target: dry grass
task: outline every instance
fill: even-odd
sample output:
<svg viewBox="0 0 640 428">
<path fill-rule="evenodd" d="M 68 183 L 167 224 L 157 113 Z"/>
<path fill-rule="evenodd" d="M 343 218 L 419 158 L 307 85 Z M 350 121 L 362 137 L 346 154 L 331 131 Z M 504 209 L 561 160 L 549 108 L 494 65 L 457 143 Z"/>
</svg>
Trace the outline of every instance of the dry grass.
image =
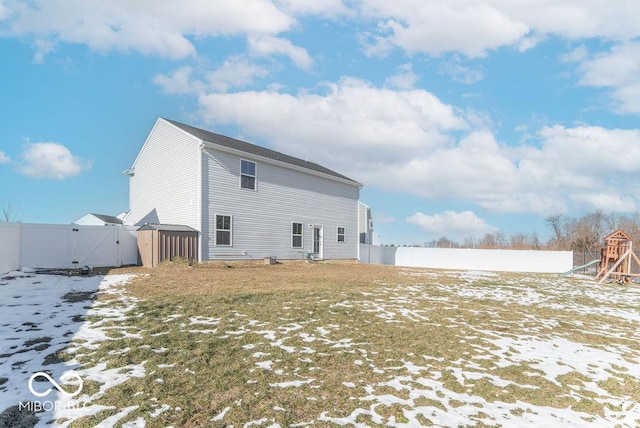
<svg viewBox="0 0 640 428">
<path fill-rule="evenodd" d="M 109 368 L 144 363 L 146 376 L 132 379 L 108 391 L 97 403 L 121 408 L 138 405 L 128 418 L 143 417 L 149 426 L 239 426 L 255 420 L 288 426 L 313 422 L 315 426 L 333 426 L 339 417 L 370 425 L 412 422 L 442 424 L 440 411 L 468 413 L 467 425 L 491 425 L 492 416 L 483 412 L 483 403 L 499 403 L 517 418 L 532 410 L 521 408 L 522 403 L 559 409 L 571 408 L 597 418 L 605 415 L 606 398 L 584 386 L 591 381 L 573 370 L 551 381 L 535 361 L 520 361 L 518 349 L 500 350 L 498 339 L 531 336 L 550 339 L 561 338 L 598 349 L 616 347 L 638 357 L 638 323 L 620 319 L 608 313 L 583 312 L 566 307 L 573 297 L 548 287 L 551 280 L 572 291 L 572 282 L 545 275 L 513 275 L 483 276 L 469 280 L 459 273 L 415 270 L 350 263 L 319 263 L 289 262 L 272 266 L 255 263 L 209 263 L 192 267 L 185 263 L 167 263 L 153 270 L 139 268 L 117 272 L 134 272 L 137 276 L 127 287 L 127 293 L 140 300 L 126 321 L 115 322 L 140 336 L 104 342 L 98 351 L 77 355 L 81 363 L 88 365 L 106 361 Z M 619 371 L 597 385 L 612 396 L 640 402 L 640 381 Z M 76 421 L 72 426 L 91 426 L 118 412 L 113 410 Z M 579 294 L 579 308 L 597 306 L 599 297 Z M 542 304 L 523 304 L 522 299 L 532 293 L 543 295 Z M 610 305 L 610 310 L 637 310 L 623 301 Z M 604 328 L 621 332 L 616 337 L 606 336 Z M 513 364 L 501 364 L 502 359 L 514 357 Z M 357 408 L 367 411 L 354 416 Z"/>
<path fill-rule="evenodd" d="M 265 265 L 261 262 L 218 262 L 202 263 L 192 267 L 183 262 L 168 262 L 155 269 L 125 269 L 124 272 L 145 273 L 137 279 L 133 290 L 138 297 L 156 297 L 166 295 L 185 295 L 189 297 L 205 295 L 234 295 L 248 293 L 263 293 L 309 291 L 349 290 L 357 287 L 368 288 L 375 282 L 392 282 L 397 280 L 400 269 L 392 266 L 383 266 L 365 265 L 352 262 L 334 262 L 308 263 L 300 261 L 289 261 L 271 265 Z"/>
</svg>

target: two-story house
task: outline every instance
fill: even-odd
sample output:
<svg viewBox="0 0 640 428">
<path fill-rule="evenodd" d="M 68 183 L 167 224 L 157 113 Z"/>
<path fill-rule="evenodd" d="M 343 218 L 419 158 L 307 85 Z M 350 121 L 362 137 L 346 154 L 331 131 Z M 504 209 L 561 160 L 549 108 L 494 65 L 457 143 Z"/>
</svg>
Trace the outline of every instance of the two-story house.
<svg viewBox="0 0 640 428">
<path fill-rule="evenodd" d="M 178 224 L 192 227 L 200 232 L 200 260 L 265 258 L 274 256 L 280 259 L 300 259 L 311 253 L 322 259 L 357 259 L 359 244 L 359 192 L 361 184 L 323 166 L 262 147 L 170 120 L 159 117 L 130 169 L 124 172 L 130 177 L 130 211 L 125 219 L 125 223 L 142 226 L 147 223 Z"/>
</svg>

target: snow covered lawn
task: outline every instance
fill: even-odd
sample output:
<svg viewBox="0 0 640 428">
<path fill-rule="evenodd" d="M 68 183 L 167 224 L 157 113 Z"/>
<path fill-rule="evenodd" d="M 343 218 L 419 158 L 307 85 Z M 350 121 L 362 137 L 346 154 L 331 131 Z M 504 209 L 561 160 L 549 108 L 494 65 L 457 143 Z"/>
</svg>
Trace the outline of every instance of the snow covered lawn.
<svg viewBox="0 0 640 428">
<path fill-rule="evenodd" d="M 58 426 L 179 426 L 372 426 L 468 425 L 537 426 L 640 426 L 640 286 L 596 283 L 588 278 L 478 272 L 449 272 L 349 264 L 315 264 L 291 263 L 277 266 L 241 265 L 226 270 L 222 265 L 170 266 L 128 274 L 88 277 L 27 276 L 0 280 L 0 409 L 35 400 L 58 400 L 59 408 L 39 414 L 41 427 L 53 418 Z M 56 381 L 71 370 L 84 380 L 82 392 L 72 398 L 59 392 L 44 398 L 35 398 L 27 387 L 31 374 L 45 371 Z M 35 383 L 38 392 L 51 387 L 50 382 Z M 72 392 L 78 387 L 67 383 L 62 389 Z"/>
<path fill-rule="evenodd" d="M 112 321 L 127 319 L 125 314 L 134 307 L 136 299 L 124 294 L 122 287 L 132 275 L 93 276 L 89 277 L 51 275 L 39 275 L 21 272 L 11 272 L 0 276 L 0 412 L 14 406 L 23 407 L 23 414 L 35 411 L 40 420 L 39 426 L 52 426 L 48 422 L 52 418 L 59 422 L 54 426 L 67 426 L 69 422 L 83 416 L 92 415 L 110 407 L 94 403 L 109 389 L 124 382 L 131 377 L 145 375 L 144 363 L 107 369 L 107 363 L 80 364 L 77 358 L 86 356 L 99 347 L 101 342 L 129 334 L 126 327 L 106 327 Z M 72 393 L 78 389 L 78 385 L 67 385 L 59 381 L 65 374 L 76 373 L 84 382 L 82 392 L 71 398 L 56 389 L 42 397 L 33 394 L 32 389 L 37 393 L 43 393 L 53 386 L 42 375 L 30 382 L 30 378 L 37 373 L 46 373 L 67 392 Z M 6 412 L 4 421 L 7 427 L 17 422 L 15 417 L 9 418 L 9 414 L 15 414 L 15 408 L 10 412 Z M 91 387 L 93 383 L 100 386 L 97 390 Z M 103 301 L 93 300 L 102 295 Z"/>
</svg>

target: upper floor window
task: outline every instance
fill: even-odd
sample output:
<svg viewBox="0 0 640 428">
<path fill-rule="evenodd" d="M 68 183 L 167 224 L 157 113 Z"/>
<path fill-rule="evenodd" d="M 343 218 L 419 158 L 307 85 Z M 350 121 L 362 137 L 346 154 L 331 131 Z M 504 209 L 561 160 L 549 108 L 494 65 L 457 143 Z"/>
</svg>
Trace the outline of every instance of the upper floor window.
<svg viewBox="0 0 640 428">
<path fill-rule="evenodd" d="M 256 190 L 256 163 L 251 161 L 241 160 L 240 187 L 247 189 Z"/>
</svg>

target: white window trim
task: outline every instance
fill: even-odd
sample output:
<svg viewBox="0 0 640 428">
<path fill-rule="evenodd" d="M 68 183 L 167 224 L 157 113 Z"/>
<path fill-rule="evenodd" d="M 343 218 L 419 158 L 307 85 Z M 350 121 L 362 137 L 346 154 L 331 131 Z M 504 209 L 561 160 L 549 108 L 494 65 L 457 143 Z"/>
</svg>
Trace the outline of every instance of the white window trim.
<svg viewBox="0 0 640 428">
<path fill-rule="evenodd" d="M 257 177 L 258 173 L 257 168 L 258 170 L 258 167 L 257 162 L 250 160 L 241 158 L 240 160 L 239 179 L 239 188 L 245 190 L 253 191 L 257 191 L 258 183 Z M 253 175 L 247 174 L 243 174 L 242 169 L 242 164 L 243 160 L 245 162 L 249 162 L 254 164 L 255 174 Z M 249 177 L 253 177 L 254 179 L 254 189 L 242 187 L 242 177 L 243 175 Z"/>
<path fill-rule="evenodd" d="M 341 244 L 346 243 L 347 237 L 347 228 L 344 226 L 337 226 L 336 229 L 336 242 L 340 243 Z M 343 235 L 339 233 L 339 229 L 342 228 L 344 231 Z M 339 236 L 341 235 L 345 238 L 341 241 L 339 240 Z"/>
<path fill-rule="evenodd" d="M 291 234 L 290 233 L 291 241 L 291 248 L 299 249 L 303 249 L 304 247 L 304 222 L 292 221 L 290 230 Z M 293 240 L 294 236 L 299 236 L 297 235 L 293 234 L 293 224 L 300 224 L 301 226 L 301 231 L 300 235 L 301 239 L 301 246 L 296 248 L 293 244 Z"/>
<path fill-rule="evenodd" d="M 214 213 L 214 246 L 219 247 L 233 247 L 233 216 L 228 214 L 220 213 Z M 229 239 L 230 243 L 228 244 L 218 244 L 217 234 L 218 230 L 217 225 L 217 217 L 220 216 L 229 217 L 230 219 Z M 219 229 L 222 231 L 226 231 L 226 229 Z"/>
</svg>

